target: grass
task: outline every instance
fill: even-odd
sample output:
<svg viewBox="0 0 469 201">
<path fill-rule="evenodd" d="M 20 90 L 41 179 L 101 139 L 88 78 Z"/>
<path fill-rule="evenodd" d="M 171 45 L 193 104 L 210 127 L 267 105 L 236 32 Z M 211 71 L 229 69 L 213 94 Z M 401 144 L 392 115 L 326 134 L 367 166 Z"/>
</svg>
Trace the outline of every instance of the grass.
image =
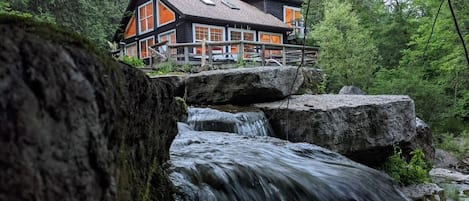
<svg viewBox="0 0 469 201">
<path fill-rule="evenodd" d="M 459 159 L 461 159 L 465 157 L 469 157 L 469 131 L 466 130 L 458 134 L 447 133 L 442 135 L 438 136 L 439 141 L 438 139 L 437 147 L 441 149 L 445 150 L 451 153 L 456 157 Z"/>
</svg>

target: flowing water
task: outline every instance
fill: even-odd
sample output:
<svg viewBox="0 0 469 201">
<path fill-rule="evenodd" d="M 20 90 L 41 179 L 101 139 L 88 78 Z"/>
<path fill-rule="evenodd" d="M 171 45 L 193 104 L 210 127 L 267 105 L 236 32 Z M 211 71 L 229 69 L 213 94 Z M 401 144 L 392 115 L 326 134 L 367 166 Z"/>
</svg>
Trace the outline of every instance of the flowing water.
<svg viewBox="0 0 469 201">
<path fill-rule="evenodd" d="M 251 136 L 257 133 L 250 129 L 249 136 L 217 131 L 198 131 L 192 130 L 197 121 L 192 121 L 191 125 L 179 123 L 179 133 L 171 147 L 171 169 L 170 178 L 181 193 L 176 196 L 178 200 L 201 201 L 236 201 L 301 201 L 305 200 L 320 201 L 392 201 L 407 200 L 393 183 L 389 177 L 377 171 L 354 162 L 338 154 L 314 145 L 303 143 L 292 143 L 282 140 L 265 136 Z M 241 121 L 240 123 L 249 124 L 253 121 Z M 258 135 L 265 135 L 261 130 Z M 201 114 L 200 110 L 197 115 Z"/>
</svg>

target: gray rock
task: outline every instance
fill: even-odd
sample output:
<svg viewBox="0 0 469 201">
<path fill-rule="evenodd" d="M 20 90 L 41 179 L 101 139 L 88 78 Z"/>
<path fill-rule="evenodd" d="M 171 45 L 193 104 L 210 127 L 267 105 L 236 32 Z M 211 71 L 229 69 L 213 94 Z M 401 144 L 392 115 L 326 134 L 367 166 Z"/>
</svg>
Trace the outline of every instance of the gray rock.
<svg viewBox="0 0 469 201">
<path fill-rule="evenodd" d="M 65 35 L 64 31 L 52 29 L 42 24 L 26 23 L 21 19 L 6 21 L 3 16 L 0 25 L 0 33 L 2 37 L 0 56 L 0 186 L 0 200 L 11 201 L 39 200 L 44 201 L 121 200 L 143 200 L 145 195 L 150 200 L 171 200 L 172 190 L 170 181 L 165 175 L 162 164 L 169 159 L 169 147 L 177 132 L 174 110 L 174 100 L 170 85 L 162 84 L 151 84 L 148 78 L 140 71 L 117 63 L 111 57 L 97 56 L 82 39 L 78 39 L 73 35 Z M 44 34 L 44 29 L 51 32 Z"/>
<path fill-rule="evenodd" d="M 426 184 L 421 184 L 408 186 L 403 188 L 402 191 L 406 196 L 415 201 L 419 201 L 424 200 L 422 201 L 431 200 L 441 200 L 441 201 L 445 200 L 444 191 L 442 188 L 437 185 L 433 183 L 430 183 Z"/>
<path fill-rule="evenodd" d="M 425 159 L 428 161 L 433 161 L 435 157 L 435 153 L 434 140 L 431 129 L 424 121 L 417 117 L 416 120 L 416 136 L 413 138 L 407 143 L 405 143 L 401 144 L 401 148 L 403 149 L 404 153 L 409 153 L 414 150 L 419 149 L 423 151 L 425 155 Z"/>
<path fill-rule="evenodd" d="M 436 149 L 435 152 L 435 156 L 433 160 L 432 161 L 432 166 L 436 168 L 457 168 L 459 163 L 458 159 L 457 159 L 451 154 L 450 153 L 440 149 Z"/>
<path fill-rule="evenodd" d="M 303 81 L 303 76 L 301 71 L 297 74 L 297 67 L 259 67 L 257 68 L 248 68 L 225 70 L 219 70 L 203 72 L 191 75 L 186 80 L 186 90 L 187 92 L 186 101 L 191 104 L 224 104 L 228 103 L 239 104 L 243 104 L 272 101 L 279 100 L 297 92 Z"/>
<path fill-rule="evenodd" d="M 303 74 L 304 80 L 304 81 L 300 88 L 296 94 L 296 95 L 307 94 L 319 94 L 321 93 L 320 88 L 321 83 L 323 82 L 322 73 L 320 69 L 314 68 L 301 68 Z"/>
<path fill-rule="evenodd" d="M 187 76 L 185 75 L 161 75 L 159 76 L 155 76 L 150 79 L 153 82 L 159 83 L 162 82 L 172 84 L 173 86 L 174 95 L 180 97 L 184 97 L 185 93 L 185 80 Z"/>
<path fill-rule="evenodd" d="M 340 90 L 338 94 L 345 95 L 367 95 L 366 92 L 362 91 L 361 89 L 355 86 L 343 86 Z"/>
<path fill-rule="evenodd" d="M 300 96 L 292 96 L 289 100 L 285 100 L 269 103 L 253 104 L 265 112 L 274 130 L 276 137 L 296 142 L 309 142 L 339 152 L 359 162 L 372 166 L 382 163 L 392 151 L 395 144 L 410 141 L 415 135 L 415 123 L 414 102 L 407 96 L 375 96 L 353 95 L 304 95 Z"/>
<path fill-rule="evenodd" d="M 442 168 L 433 168 L 429 173 L 429 174 L 433 181 L 440 182 L 455 182 L 460 183 L 469 184 L 469 175 L 453 170 L 446 169 Z"/>
</svg>

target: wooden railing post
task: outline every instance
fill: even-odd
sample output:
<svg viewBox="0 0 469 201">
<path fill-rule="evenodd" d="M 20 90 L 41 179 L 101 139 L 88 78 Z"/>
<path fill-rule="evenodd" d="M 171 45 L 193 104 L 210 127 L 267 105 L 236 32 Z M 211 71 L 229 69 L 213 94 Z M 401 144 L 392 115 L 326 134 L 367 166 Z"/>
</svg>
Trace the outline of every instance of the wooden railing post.
<svg viewBox="0 0 469 201">
<path fill-rule="evenodd" d="M 282 65 L 286 66 L 287 65 L 286 58 L 286 47 L 283 47 L 282 54 Z"/>
<path fill-rule="evenodd" d="M 265 64 L 265 44 L 262 44 L 261 51 L 261 60 L 262 64 L 260 65 L 264 66 Z"/>
<path fill-rule="evenodd" d="M 245 42 L 241 41 L 238 47 L 239 48 L 238 53 L 238 58 L 242 60 L 244 60 L 244 43 Z"/>
<path fill-rule="evenodd" d="M 184 64 L 188 64 L 189 62 L 189 48 L 186 46 L 184 46 Z"/>
<path fill-rule="evenodd" d="M 209 64 L 212 65 L 213 65 L 213 50 L 212 52 L 213 48 L 211 45 L 208 45 L 208 50 L 209 56 L 208 60 L 209 58 Z"/>
<path fill-rule="evenodd" d="M 201 66 L 205 66 L 206 62 L 206 57 L 205 59 L 206 55 L 206 40 L 204 37 L 204 40 L 202 42 L 202 49 L 201 47 L 202 51 L 201 62 Z"/>
</svg>

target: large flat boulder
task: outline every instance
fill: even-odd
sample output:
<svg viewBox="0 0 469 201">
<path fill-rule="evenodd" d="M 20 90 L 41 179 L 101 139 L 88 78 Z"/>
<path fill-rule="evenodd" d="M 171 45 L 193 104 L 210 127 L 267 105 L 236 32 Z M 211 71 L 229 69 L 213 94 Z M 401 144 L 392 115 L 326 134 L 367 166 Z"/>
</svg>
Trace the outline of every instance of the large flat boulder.
<svg viewBox="0 0 469 201">
<path fill-rule="evenodd" d="M 303 81 L 303 75 L 301 71 L 297 71 L 297 67 L 258 67 L 254 68 L 246 68 L 223 70 L 208 71 L 190 75 L 186 80 L 186 101 L 191 104 L 225 104 L 229 103 L 236 104 L 244 104 L 273 101 L 279 100 L 297 92 Z"/>
<path fill-rule="evenodd" d="M 414 103 L 408 96 L 387 96 L 345 95 L 298 95 L 285 100 L 269 103 L 254 104 L 254 106 L 263 110 L 266 114 L 274 130 L 276 137 L 295 142 L 308 142 L 339 152 L 359 162 L 373 166 L 382 163 L 393 150 L 393 145 L 410 141 L 416 134 Z"/>
</svg>

